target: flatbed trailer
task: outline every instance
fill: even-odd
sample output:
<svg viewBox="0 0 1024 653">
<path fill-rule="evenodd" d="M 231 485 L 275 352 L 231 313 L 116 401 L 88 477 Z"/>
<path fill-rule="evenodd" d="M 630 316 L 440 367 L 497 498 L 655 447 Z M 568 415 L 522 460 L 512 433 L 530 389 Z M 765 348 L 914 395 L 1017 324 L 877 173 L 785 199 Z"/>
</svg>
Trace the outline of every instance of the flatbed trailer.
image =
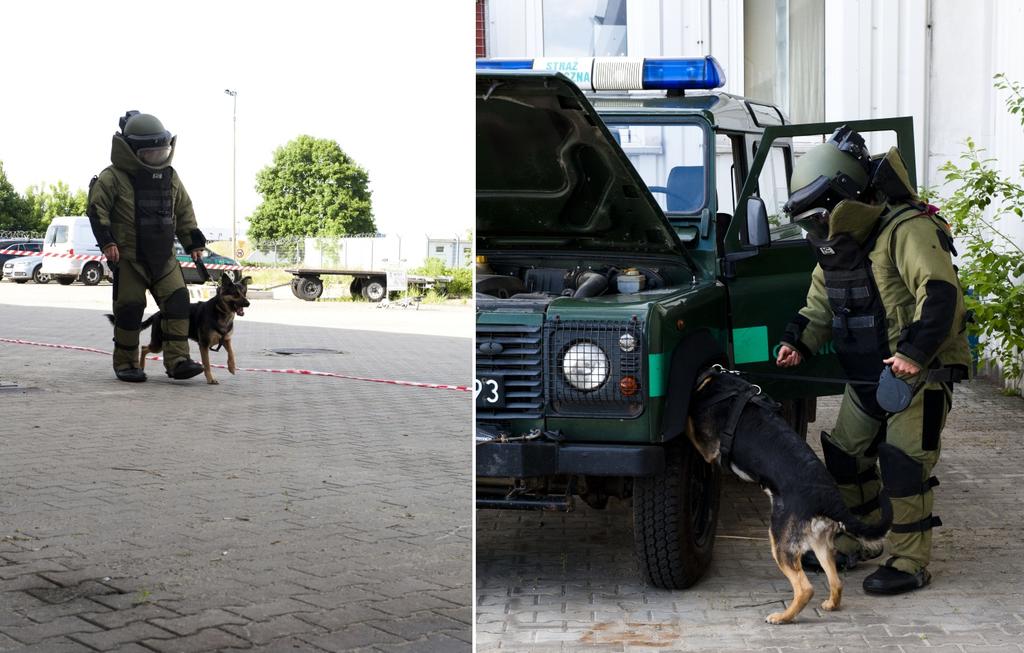
<svg viewBox="0 0 1024 653">
<path fill-rule="evenodd" d="M 379 302 L 388 297 L 390 291 L 387 286 L 387 271 L 350 270 L 319 268 L 294 268 L 284 270 L 293 275 L 291 290 L 296 297 L 308 301 L 315 301 L 323 294 L 323 276 L 352 276 L 353 280 L 349 288 L 352 297 L 361 296 L 368 301 Z M 447 276 L 439 276 L 435 277 L 409 274 L 407 278 L 409 286 L 423 292 L 431 288 L 444 289 L 452 278 Z"/>
</svg>

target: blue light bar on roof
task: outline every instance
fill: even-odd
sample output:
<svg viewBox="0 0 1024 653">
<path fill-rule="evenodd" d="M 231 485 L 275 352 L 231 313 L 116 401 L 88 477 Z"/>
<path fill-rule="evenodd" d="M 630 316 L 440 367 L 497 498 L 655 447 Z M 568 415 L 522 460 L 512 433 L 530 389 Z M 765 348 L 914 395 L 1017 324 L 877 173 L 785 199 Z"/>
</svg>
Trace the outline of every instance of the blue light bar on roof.
<svg viewBox="0 0 1024 653">
<path fill-rule="evenodd" d="M 533 69 L 534 59 L 476 59 L 476 66 L 477 70 L 491 69 L 500 70 L 529 70 Z"/>
<path fill-rule="evenodd" d="M 644 58 L 612 57 L 514 59 L 477 59 L 476 70 L 543 70 L 562 73 L 584 90 L 682 90 L 722 88 L 725 84 L 725 75 L 719 63 L 711 56 L 700 58 Z"/>
</svg>

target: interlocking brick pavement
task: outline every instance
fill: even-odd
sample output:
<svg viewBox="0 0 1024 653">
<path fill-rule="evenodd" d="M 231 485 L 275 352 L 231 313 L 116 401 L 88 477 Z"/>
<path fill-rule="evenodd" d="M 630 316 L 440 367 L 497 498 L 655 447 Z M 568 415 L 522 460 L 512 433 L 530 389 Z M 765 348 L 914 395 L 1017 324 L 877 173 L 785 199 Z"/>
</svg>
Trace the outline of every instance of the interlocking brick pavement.
<svg viewBox="0 0 1024 653">
<path fill-rule="evenodd" d="M 469 393 L 290 375 L 215 371 L 221 385 L 208 387 L 200 377 L 181 383 L 165 378 L 161 363 L 149 363 L 147 384 L 124 384 L 114 379 L 107 356 L 0 343 L 0 380 L 29 389 L 0 393 L 0 650 L 79 651 L 333 650 L 400 651 L 470 650 L 471 561 L 469 430 L 471 409 Z M 466 384 L 470 373 L 470 339 L 254 323 L 239 319 L 235 339 L 239 366 L 302 368 L 424 382 Z M 0 305 L 0 336 L 110 349 L 110 328 L 100 311 Z M 341 354 L 279 356 L 268 351 L 281 347 L 341 350 Z"/>
<path fill-rule="evenodd" d="M 604 652 L 798 650 L 847 651 L 1024 651 L 1024 400 L 1000 395 L 996 387 L 982 380 L 958 386 L 953 410 L 944 433 L 935 511 L 946 525 L 936 530 L 932 586 L 908 595 L 885 597 L 865 596 L 860 582 L 875 566 L 866 564 L 845 574 L 842 610 L 828 614 L 817 608 L 826 592 L 825 576 L 810 574 L 817 594 L 794 625 L 768 626 L 762 619 L 791 599 L 791 588 L 770 557 L 767 539 L 768 501 L 758 487 L 729 476 L 723 489 L 722 513 L 712 566 L 702 581 L 688 591 L 663 591 L 641 583 L 633 555 L 629 505 L 619 502 L 605 511 L 595 511 L 578 502 L 576 512 L 566 514 L 478 511 L 476 625 L 477 651 L 597 651 Z M 837 397 L 819 400 L 818 420 L 810 433 L 833 426 L 838 405 Z"/>
</svg>

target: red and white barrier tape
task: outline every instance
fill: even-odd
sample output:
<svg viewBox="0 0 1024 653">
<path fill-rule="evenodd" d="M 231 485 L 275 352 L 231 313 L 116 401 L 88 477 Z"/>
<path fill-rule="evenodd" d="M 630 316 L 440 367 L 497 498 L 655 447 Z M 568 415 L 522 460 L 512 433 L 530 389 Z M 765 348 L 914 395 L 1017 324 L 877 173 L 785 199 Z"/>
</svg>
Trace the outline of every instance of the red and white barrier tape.
<svg viewBox="0 0 1024 653">
<path fill-rule="evenodd" d="M 72 254 L 67 253 L 45 252 L 37 252 L 17 250 L 0 249 L 0 254 L 6 255 L 23 256 L 38 256 L 54 258 L 63 258 L 81 261 L 105 261 L 106 257 L 102 255 Z M 251 271 L 271 269 L 285 269 L 272 266 L 246 266 L 208 263 L 205 267 L 210 270 L 230 270 Z M 184 262 L 179 261 L 180 267 L 191 268 L 195 268 L 196 264 L 192 261 Z"/>
<path fill-rule="evenodd" d="M 420 388 L 469 392 L 469 386 L 427 383 L 356 376 L 329 372 L 299 369 L 273 368 L 236 368 L 240 371 L 316 376 L 377 383 Z M 0 337 L 0 343 L 16 344 L 95 353 L 110 356 L 111 352 L 95 348 L 65 344 L 45 343 L 18 339 L 4 338 Z M 211 364 L 211 368 L 226 369 L 226 365 L 218 364 Z M 162 360 L 161 356 L 147 356 L 147 360 Z"/>
</svg>

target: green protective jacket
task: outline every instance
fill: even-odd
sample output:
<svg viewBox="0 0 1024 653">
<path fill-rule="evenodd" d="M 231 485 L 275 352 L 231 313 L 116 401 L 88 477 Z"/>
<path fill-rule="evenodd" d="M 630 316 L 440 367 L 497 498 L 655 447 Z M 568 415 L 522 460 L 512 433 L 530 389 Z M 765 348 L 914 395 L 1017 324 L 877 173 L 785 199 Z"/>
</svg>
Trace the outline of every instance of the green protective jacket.
<svg viewBox="0 0 1024 653">
<path fill-rule="evenodd" d="M 121 257 L 138 261 L 135 200 L 132 177 L 142 170 L 155 170 L 141 163 L 126 141 L 117 133 L 113 137 L 110 165 L 91 181 L 88 195 L 87 212 L 94 234 L 101 249 L 110 244 L 117 244 Z M 172 194 L 175 235 L 186 251 L 203 248 L 207 242 L 197 224 L 191 200 L 177 174 L 170 165 L 174 150 L 164 169 L 172 173 Z M 175 258 L 172 249 L 167 252 L 168 258 Z"/>
<path fill-rule="evenodd" d="M 958 364 L 969 368 L 971 359 L 966 336 L 966 314 L 962 291 L 941 233 L 948 229 L 944 222 L 925 213 L 913 212 L 893 220 L 885 226 L 869 256 L 875 281 L 887 316 L 889 350 L 899 357 L 926 369 L 937 356 L 942 365 Z M 798 312 L 808 321 L 797 342 L 788 343 L 805 352 L 816 352 L 831 339 L 832 312 L 828 301 L 822 268 L 815 266 L 805 307 Z M 887 213 L 894 214 L 900 207 L 889 207 Z"/>
<path fill-rule="evenodd" d="M 952 260 L 952 241 L 947 222 L 928 212 L 910 188 L 904 169 L 898 168 L 895 183 L 907 186 L 903 200 L 874 205 L 849 201 L 841 202 L 832 213 L 829 230 L 850 232 L 863 246 L 880 219 L 882 224 L 869 254 L 872 276 L 884 309 L 889 352 L 924 369 L 934 366 L 936 362 L 942 366 L 961 366 L 970 371 L 971 357 L 966 332 L 968 317 L 960 284 Z M 805 306 L 787 329 L 782 341 L 809 357 L 832 339 L 833 312 L 830 306 L 822 267 L 818 264 L 813 271 Z M 886 158 L 894 158 L 898 154 L 893 149 Z"/>
</svg>

